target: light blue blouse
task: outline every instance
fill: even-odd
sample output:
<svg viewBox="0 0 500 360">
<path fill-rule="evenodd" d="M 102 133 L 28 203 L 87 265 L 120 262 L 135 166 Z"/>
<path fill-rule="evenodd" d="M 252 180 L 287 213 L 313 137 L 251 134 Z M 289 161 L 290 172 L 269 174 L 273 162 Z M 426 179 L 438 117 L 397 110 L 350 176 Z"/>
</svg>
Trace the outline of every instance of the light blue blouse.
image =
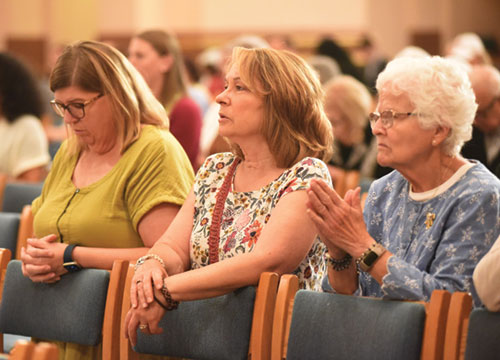
<svg viewBox="0 0 500 360">
<path fill-rule="evenodd" d="M 364 218 L 369 234 L 393 254 L 387 262 L 388 273 L 382 278 L 382 286 L 368 273 L 360 272 L 358 295 L 379 297 L 391 299 L 428 300 L 434 289 L 471 292 L 476 306 L 481 304 L 473 287 L 472 278 L 473 270 L 478 262 L 486 253 L 500 234 L 500 181 L 480 163 L 475 163 L 471 166 L 459 169 L 455 175 L 440 187 L 425 193 L 430 197 L 410 193 L 409 183 L 399 172 L 395 171 L 372 183 L 364 210 Z M 326 278 L 322 288 L 327 291 L 331 289 Z M 434 217 L 433 221 L 428 221 L 429 217 Z"/>
</svg>

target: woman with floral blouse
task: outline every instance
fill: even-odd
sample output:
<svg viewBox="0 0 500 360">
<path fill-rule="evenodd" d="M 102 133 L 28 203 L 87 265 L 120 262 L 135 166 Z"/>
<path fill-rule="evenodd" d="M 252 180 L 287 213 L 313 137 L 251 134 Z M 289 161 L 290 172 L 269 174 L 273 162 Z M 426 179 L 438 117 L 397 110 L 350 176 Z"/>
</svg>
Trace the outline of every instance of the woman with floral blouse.
<svg viewBox="0 0 500 360">
<path fill-rule="evenodd" d="M 326 268 L 324 261 L 325 246 L 320 242 L 312 222 L 306 215 L 306 191 L 312 179 L 330 180 L 327 167 L 320 159 L 328 160 L 332 143 L 331 126 L 323 111 L 321 86 L 316 76 L 303 59 L 289 52 L 266 49 L 234 49 L 226 79 L 225 89 L 215 100 L 220 104 L 219 133 L 230 141 L 233 152 L 216 154 L 209 157 L 198 171 L 194 187 L 172 225 L 146 256 L 138 260 L 131 288 L 131 308 L 126 319 L 125 330 L 134 345 L 137 327 L 147 334 L 159 333 L 158 323 L 166 309 L 174 308 L 178 301 L 206 298 L 224 294 L 244 286 L 256 284 L 262 272 L 297 273 L 303 288 L 319 290 Z"/>
<path fill-rule="evenodd" d="M 500 234 L 500 181 L 481 163 L 465 159 L 459 155 L 463 143 L 471 138 L 472 125 L 477 107 L 472 89 L 466 73 L 459 65 L 439 57 L 418 58 L 401 58 L 391 61 L 377 79 L 378 101 L 377 111 L 369 116 L 378 147 L 377 160 L 380 165 L 392 167 L 396 170 L 374 182 L 369 191 L 363 214 L 359 200 L 359 189 L 350 192 L 342 199 L 325 184 L 314 180 L 309 191 L 309 213 L 328 249 L 330 265 L 323 286 L 324 290 L 394 299 L 428 300 L 434 289 L 472 292 L 476 306 L 481 303 L 473 288 L 472 276 L 475 266 Z"/>
</svg>

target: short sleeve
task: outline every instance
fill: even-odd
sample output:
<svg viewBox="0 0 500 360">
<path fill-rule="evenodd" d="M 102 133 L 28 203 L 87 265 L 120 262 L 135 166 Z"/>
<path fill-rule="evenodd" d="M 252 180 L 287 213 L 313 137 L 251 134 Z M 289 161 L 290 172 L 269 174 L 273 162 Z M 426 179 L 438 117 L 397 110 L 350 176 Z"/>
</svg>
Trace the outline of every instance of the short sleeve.
<svg viewBox="0 0 500 360">
<path fill-rule="evenodd" d="M 279 197 L 295 191 L 308 189 L 312 179 L 321 179 L 328 183 L 331 187 L 332 185 L 331 178 L 327 167 L 325 163 L 319 159 L 307 157 L 302 160 L 289 169 L 280 194 Z"/>
<path fill-rule="evenodd" d="M 135 229 L 143 216 L 154 207 L 162 203 L 168 203 L 178 205 L 183 204 L 192 186 L 194 178 L 194 172 L 187 156 L 179 143 L 169 132 L 157 129 L 152 129 L 152 133 L 146 141 L 146 145 L 131 149 L 130 162 L 131 172 L 125 194 L 127 206 Z"/>
</svg>

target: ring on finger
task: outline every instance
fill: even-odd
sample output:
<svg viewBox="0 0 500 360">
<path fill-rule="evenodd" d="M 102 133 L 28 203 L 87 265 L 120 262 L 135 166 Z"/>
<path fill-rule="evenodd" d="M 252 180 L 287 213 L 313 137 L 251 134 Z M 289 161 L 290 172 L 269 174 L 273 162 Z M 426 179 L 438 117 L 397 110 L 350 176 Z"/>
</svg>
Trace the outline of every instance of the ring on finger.
<svg viewBox="0 0 500 360">
<path fill-rule="evenodd" d="M 140 330 L 144 330 L 148 328 L 148 325 L 146 324 L 140 324 L 139 327 Z"/>
</svg>

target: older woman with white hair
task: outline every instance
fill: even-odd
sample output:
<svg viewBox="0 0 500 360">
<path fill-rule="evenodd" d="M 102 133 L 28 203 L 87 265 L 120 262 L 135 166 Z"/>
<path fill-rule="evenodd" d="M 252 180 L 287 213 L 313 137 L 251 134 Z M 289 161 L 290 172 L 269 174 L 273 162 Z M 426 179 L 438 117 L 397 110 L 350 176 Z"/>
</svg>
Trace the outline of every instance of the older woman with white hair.
<svg viewBox="0 0 500 360">
<path fill-rule="evenodd" d="M 376 111 L 370 115 L 370 121 L 378 146 L 377 160 L 380 165 L 392 167 L 396 170 L 371 184 L 363 214 L 360 206 L 359 189 L 348 192 L 343 199 L 323 181 L 313 181 L 309 192 L 308 211 L 328 249 L 329 274 L 323 281 L 323 290 L 347 294 L 364 295 L 394 299 L 428 300 L 434 289 L 472 292 L 477 306 L 480 302 L 473 288 L 472 275 L 475 266 L 500 234 L 500 181 L 480 163 L 467 160 L 458 155 L 463 143 L 471 138 L 472 124 L 477 106 L 467 75 L 455 62 L 438 57 L 423 58 L 399 58 L 391 61 L 377 79 L 379 100 Z"/>
</svg>

